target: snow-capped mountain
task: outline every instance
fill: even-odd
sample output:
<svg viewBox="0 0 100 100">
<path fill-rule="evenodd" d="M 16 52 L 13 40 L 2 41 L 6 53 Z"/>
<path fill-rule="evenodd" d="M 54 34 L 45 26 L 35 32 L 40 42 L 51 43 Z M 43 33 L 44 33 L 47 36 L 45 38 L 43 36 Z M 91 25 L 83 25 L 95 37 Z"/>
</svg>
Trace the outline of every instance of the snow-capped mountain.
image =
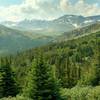
<svg viewBox="0 0 100 100">
<path fill-rule="evenodd" d="M 61 17 L 51 21 L 43 20 L 26 20 L 26 19 L 22 21 L 18 22 L 12 22 L 8 21 L 2 22 L 3 25 L 13 28 L 23 30 L 29 30 L 40 31 L 44 31 L 45 29 L 45 32 L 64 32 L 69 31 L 74 29 L 83 27 L 89 25 L 90 25 L 99 21 L 100 21 L 100 15 L 96 16 L 91 16 L 87 17 L 75 15 L 65 15 Z"/>
<path fill-rule="evenodd" d="M 76 28 L 78 27 L 82 27 L 87 25 L 90 24 L 97 23 L 95 22 L 100 21 L 100 15 L 96 16 L 92 16 L 86 17 L 74 15 L 67 15 L 63 16 L 59 18 L 54 20 L 54 22 L 62 24 L 70 24 Z"/>
</svg>

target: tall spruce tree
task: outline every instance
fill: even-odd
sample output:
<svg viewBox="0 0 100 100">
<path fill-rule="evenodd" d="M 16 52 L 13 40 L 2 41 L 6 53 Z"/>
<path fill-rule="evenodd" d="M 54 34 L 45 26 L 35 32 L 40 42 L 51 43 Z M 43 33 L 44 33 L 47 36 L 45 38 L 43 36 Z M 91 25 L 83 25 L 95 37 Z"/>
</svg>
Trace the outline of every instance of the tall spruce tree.
<svg viewBox="0 0 100 100">
<path fill-rule="evenodd" d="M 5 97 L 12 96 L 16 96 L 17 92 L 18 94 L 18 90 L 14 77 L 13 78 L 14 74 L 13 76 L 14 73 L 12 71 L 8 61 L 6 60 L 8 59 L 3 59 L 5 60 L 1 60 L 0 71 L 0 98 Z"/>
<path fill-rule="evenodd" d="M 33 100 L 60 100 L 59 91 L 59 85 L 56 83 L 58 83 L 53 76 L 53 74 L 51 68 L 45 61 L 43 56 L 42 55 L 38 55 L 40 56 L 34 61 L 32 75 L 32 84 L 30 84 L 31 88 L 30 95 L 32 99 L 33 97 Z"/>
</svg>

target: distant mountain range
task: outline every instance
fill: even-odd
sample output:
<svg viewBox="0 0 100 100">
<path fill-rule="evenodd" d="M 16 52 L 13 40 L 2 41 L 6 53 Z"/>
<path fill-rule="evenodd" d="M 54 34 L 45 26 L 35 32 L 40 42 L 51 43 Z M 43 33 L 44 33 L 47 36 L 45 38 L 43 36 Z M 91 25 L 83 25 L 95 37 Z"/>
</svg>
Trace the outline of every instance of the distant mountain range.
<svg viewBox="0 0 100 100">
<path fill-rule="evenodd" d="M 1 24 L 6 26 L 9 27 L 22 30 L 26 30 L 30 31 L 28 30 L 34 31 L 38 33 L 39 31 L 40 33 L 43 32 L 41 33 L 46 32 L 44 33 L 48 32 L 52 32 L 50 33 L 55 32 L 64 32 L 72 30 L 78 28 L 92 24 L 100 21 L 100 15 L 96 16 L 91 16 L 87 17 L 75 15 L 65 15 L 57 19 L 51 21 L 43 20 L 28 20 L 26 19 L 22 21 L 18 22 L 14 22 L 6 21 L 1 23 Z"/>
<path fill-rule="evenodd" d="M 28 21 L 30 20 L 24 20 L 20 22 L 12 22 L 6 21 L 1 23 L 0 28 L 0 55 L 3 54 L 16 53 L 14 52 L 26 50 L 31 48 L 44 45 L 50 43 L 60 41 L 64 41 L 69 39 L 78 38 L 82 36 L 87 35 L 94 32 L 100 31 L 100 16 L 93 16 L 87 17 L 72 15 L 66 15 L 51 21 L 38 20 L 34 20 Z"/>
</svg>

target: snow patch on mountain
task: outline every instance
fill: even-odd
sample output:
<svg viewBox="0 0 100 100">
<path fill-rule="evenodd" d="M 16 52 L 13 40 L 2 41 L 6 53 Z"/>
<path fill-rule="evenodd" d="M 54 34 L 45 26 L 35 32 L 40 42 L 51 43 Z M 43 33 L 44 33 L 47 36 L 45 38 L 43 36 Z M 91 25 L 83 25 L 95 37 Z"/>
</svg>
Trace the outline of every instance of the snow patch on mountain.
<svg viewBox="0 0 100 100">
<path fill-rule="evenodd" d="M 86 20 L 82 23 L 86 23 L 84 24 L 89 23 L 93 22 L 93 20 Z"/>
<path fill-rule="evenodd" d="M 52 21 L 44 20 L 38 20 L 32 19 L 34 20 L 28 20 L 26 19 L 22 21 L 18 22 L 11 22 L 7 21 L 0 23 L 3 25 L 13 28 L 17 29 L 21 30 L 19 29 L 26 30 L 30 30 L 28 31 L 33 30 L 39 30 L 39 32 L 42 28 L 44 30 L 53 28 L 53 29 L 58 31 L 56 32 L 60 31 L 58 32 L 63 32 L 71 30 L 75 28 L 83 27 L 89 25 L 93 23 L 100 22 L 100 15 L 98 16 L 92 16 L 88 17 L 73 15 L 65 15 L 63 16 L 62 16 L 56 19 L 50 20 Z"/>
<path fill-rule="evenodd" d="M 73 25 L 76 29 L 77 28 L 80 26 L 75 23 L 71 25 Z"/>
</svg>

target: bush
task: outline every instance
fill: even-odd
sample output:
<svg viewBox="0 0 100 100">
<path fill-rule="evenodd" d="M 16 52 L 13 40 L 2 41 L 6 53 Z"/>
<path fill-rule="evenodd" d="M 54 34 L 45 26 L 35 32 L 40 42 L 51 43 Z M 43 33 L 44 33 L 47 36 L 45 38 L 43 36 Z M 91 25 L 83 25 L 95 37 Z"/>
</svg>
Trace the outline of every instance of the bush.
<svg viewBox="0 0 100 100">
<path fill-rule="evenodd" d="M 64 100 L 100 100 L 100 86 L 94 87 L 88 87 L 90 86 L 86 87 L 76 87 L 78 86 L 75 87 L 71 89 L 61 89 L 61 94 Z"/>
<path fill-rule="evenodd" d="M 4 98 L 0 99 L 1 100 L 32 100 L 32 99 L 18 95 L 16 97 L 12 97 Z"/>
</svg>

